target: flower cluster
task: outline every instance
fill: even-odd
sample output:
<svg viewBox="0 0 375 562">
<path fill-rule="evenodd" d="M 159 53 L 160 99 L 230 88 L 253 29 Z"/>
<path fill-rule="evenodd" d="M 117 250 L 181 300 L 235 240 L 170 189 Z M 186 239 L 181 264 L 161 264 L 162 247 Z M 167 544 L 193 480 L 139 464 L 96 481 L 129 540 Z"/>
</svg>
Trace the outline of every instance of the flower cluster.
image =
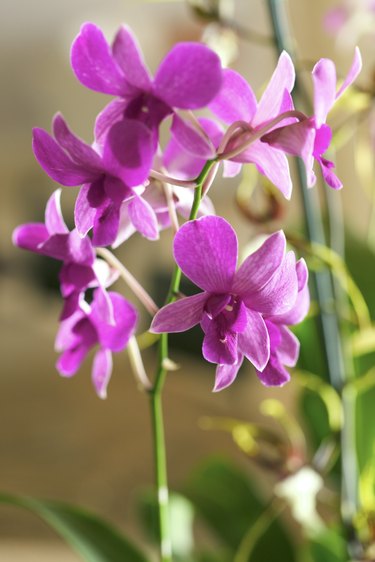
<svg viewBox="0 0 375 562">
<path fill-rule="evenodd" d="M 204 292 L 168 304 L 154 318 L 151 329 L 155 332 L 185 331 L 199 322 L 204 332 L 203 355 L 209 361 L 218 364 L 215 389 L 219 390 L 232 383 L 245 356 L 254 365 L 261 380 L 268 385 L 282 385 L 290 377 L 284 366 L 294 366 L 298 355 L 298 342 L 286 326 L 301 321 L 308 309 L 307 269 L 303 261 L 296 261 L 293 252 L 285 252 L 285 238 L 282 232 L 274 234 L 237 269 L 237 239 L 234 230 L 224 219 L 214 216 L 214 208 L 206 194 L 222 161 L 224 176 L 236 176 L 244 163 L 251 163 L 289 199 L 292 189 L 287 154 L 304 158 L 309 186 L 316 182 L 312 167 L 314 159 L 320 163 L 327 184 L 336 189 L 342 185 L 332 170 L 334 164 L 323 157 L 330 144 L 331 132 L 326 123 L 327 114 L 334 102 L 355 79 L 361 68 L 359 50 L 343 84 L 337 92 L 335 68 L 332 61 L 321 59 L 314 69 L 314 116 L 306 115 L 295 109 L 291 95 L 295 79 L 294 64 L 286 52 L 282 53 L 269 83 L 259 101 L 245 79 L 235 71 L 222 68 L 218 56 L 205 45 L 196 43 L 179 43 L 167 54 L 152 79 L 135 38 L 126 26 L 120 28 L 111 47 L 97 26 L 86 22 L 72 45 L 71 58 L 73 71 L 80 82 L 89 89 L 115 97 L 96 118 L 93 144 L 87 144 L 72 132 L 60 114 L 53 119 L 51 135 L 40 127 L 33 130 L 33 149 L 37 160 L 48 175 L 62 186 L 80 186 L 75 206 L 75 227 L 70 233 L 63 220 L 60 208 L 60 190 L 53 194 L 47 204 L 45 223 L 21 225 L 14 233 L 14 244 L 61 261 L 60 283 L 64 304 L 56 347 L 62 353 L 56 366 L 67 377 L 75 373 L 89 350 L 98 343 L 92 372 L 94 384 L 99 396 L 104 397 L 111 372 L 111 352 L 123 350 L 136 330 L 137 313 L 135 307 L 118 294 L 106 290 L 117 279 L 117 273 L 96 256 L 100 247 L 117 247 L 137 231 L 148 240 L 157 241 L 160 230 L 173 226 L 175 230 L 174 253 L 178 267 Z M 213 165 L 204 180 L 200 205 L 191 213 L 197 179 L 208 163 Z M 160 144 L 159 131 L 162 122 L 168 122 L 170 135 L 165 147 Z M 192 219 L 179 228 L 177 214 Z M 207 117 L 196 116 L 193 111 L 206 108 Z M 88 289 L 94 289 L 92 301 L 88 301 Z"/>
</svg>

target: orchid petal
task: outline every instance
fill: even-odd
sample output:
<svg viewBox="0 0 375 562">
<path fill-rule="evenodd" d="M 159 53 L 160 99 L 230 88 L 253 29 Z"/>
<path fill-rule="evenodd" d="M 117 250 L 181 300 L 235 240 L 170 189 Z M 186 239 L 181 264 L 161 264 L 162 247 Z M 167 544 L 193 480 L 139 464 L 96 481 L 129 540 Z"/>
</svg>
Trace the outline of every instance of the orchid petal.
<svg viewBox="0 0 375 562">
<path fill-rule="evenodd" d="M 100 156 L 87 144 L 72 133 L 61 114 L 57 114 L 53 120 L 53 132 L 56 139 L 59 144 L 69 155 L 74 162 L 95 174 L 102 171 L 103 167 Z"/>
<path fill-rule="evenodd" d="M 238 357 L 237 346 L 238 334 L 231 331 L 227 331 L 223 335 L 219 320 L 210 320 L 204 323 L 204 328 L 205 334 L 203 342 L 202 351 L 204 358 L 209 362 L 221 364 L 232 364 L 236 363 Z"/>
<path fill-rule="evenodd" d="M 236 273 L 233 285 L 233 293 L 240 295 L 254 292 L 264 287 L 271 278 L 275 272 L 281 265 L 285 255 L 286 241 L 283 231 L 278 231 L 267 238 L 260 248 L 247 257 Z"/>
<path fill-rule="evenodd" d="M 270 120 L 275 117 L 280 113 L 280 109 L 285 101 L 285 91 L 291 92 L 293 88 L 295 80 L 295 72 L 293 63 L 289 55 L 286 51 L 283 51 L 280 56 L 275 70 L 266 89 L 261 97 L 256 114 L 251 123 L 253 127 L 263 124 L 265 122 Z"/>
<path fill-rule="evenodd" d="M 65 153 L 57 142 L 45 131 L 39 128 L 33 128 L 33 149 L 36 159 L 44 170 L 52 179 L 65 186 L 75 186 L 95 180 L 98 174 L 72 161 Z"/>
<path fill-rule="evenodd" d="M 261 140 L 269 145 L 292 155 L 301 157 L 305 164 L 308 187 L 312 186 L 315 182 L 315 175 L 312 170 L 314 161 L 313 153 L 315 146 L 316 132 L 313 120 L 307 119 L 306 120 L 278 128 L 265 135 Z"/>
<path fill-rule="evenodd" d="M 105 141 L 105 137 L 108 131 L 116 122 L 120 121 L 124 118 L 124 114 L 126 107 L 126 102 L 122 99 L 113 99 L 98 115 L 95 121 L 94 132 L 96 143 L 103 145 Z"/>
<path fill-rule="evenodd" d="M 113 364 L 111 351 L 107 349 L 101 349 L 96 352 L 93 362 L 92 373 L 92 381 L 96 392 L 100 399 L 107 399 L 107 388 L 109 381 L 111 377 Z"/>
<path fill-rule="evenodd" d="M 248 308 L 261 312 L 263 314 L 272 315 L 281 314 L 291 309 L 296 301 L 298 288 L 298 284 L 296 272 L 295 256 L 293 252 L 288 252 L 281 266 L 276 271 L 269 281 L 265 286 L 253 293 L 242 294 L 243 301 Z"/>
<path fill-rule="evenodd" d="M 136 195 L 130 202 L 128 208 L 129 217 L 134 227 L 145 237 L 151 240 L 157 240 L 159 237 L 159 233 L 157 217 L 155 212 L 149 203 L 143 198 Z"/>
<path fill-rule="evenodd" d="M 109 131 L 104 148 L 103 160 L 108 170 L 115 175 L 119 177 L 130 187 L 140 185 L 148 178 L 154 154 L 151 131 L 144 125 L 134 120 L 124 119 L 113 125 Z"/>
<path fill-rule="evenodd" d="M 91 23 L 85 23 L 81 28 L 80 32 L 72 44 L 71 55 L 71 62 L 74 73 L 80 82 L 85 86 L 95 91 L 113 95 L 124 96 L 131 93 L 132 89 L 125 78 L 121 69 L 114 59 L 109 46 L 102 32 L 98 27 Z"/>
<path fill-rule="evenodd" d="M 299 341 L 295 335 L 285 326 L 282 325 L 278 327 L 281 335 L 281 340 L 279 345 L 276 351 L 278 358 L 282 364 L 288 367 L 294 367 L 296 364 L 298 359 L 300 347 Z"/>
<path fill-rule="evenodd" d="M 279 189 L 286 199 L 290 199 L 292 190 L 292 183 L 289 170 L 289 165 L 285 154 L 281 151 L 260 141 L 256 141 L 234 159 L 237 161 L 242 162 L 254 163 L 260 173 L 266 177 Z"/>
<path fill-rule="evenodd" d="M 236 177 L 241 171 L 242 167 L 242 163 L 228 160 L 224 160 L 223 163 L 223 177 L 225 178 L 229 178 Z"/>
<path fill-rule="evenodd" d="M 97 210 L 94 221 L 93 230 L 93 236 L 92 241 L 94 246 L 106 246 L 113 243 L 117 236 L 119 224 L 119 206 L 111 203 L 109 203 Z"/>
<path fill-rule="evenodd" d="M 40 248 L 49 237 L 49 234 L 44 224 L 42 223 L 29 223 L 22 225 L 18 226 L 13 232 L 12 239 L 14 245 L 23 249 L 38 253 L 43 253 Z"/>
<path fill-rule="evenodd" d="M 343 83 L 339 89 L 336 94 L 336 99 L 338 99 L 344 92 L 355 80 L 358 76 L 361 71 L 362 67 L 362 60 L 360 51 L 358 47 L 356 47 L 352 64 L 345 78 Z"/>
<path fill-rule="evenodd" d="M 316 126 L 318 128 L 325 123 L 329 110 L 331 109 L 334 103 L 336 95 L 336 70 L 333 61 L 329 59 L 320 59 L 314 67 L 312 73 L 314 88 L 314 110 Z"/>
<path fill-rule="evenodd" d="M 256 369 L 261 370 L 267 365 L 270 355 L 270 342 L 268 333 L 265 322 L 260 313 L 247 309 L 247 325 L 245 331 L 238 336 L 238 348 L 256 368 Z"/>
<path fill-rule="evenodd" d="M 141 51 L 137 41 L 129 28 L 123 25 L 120 28 L 116 35 L 112 48 L 114 58 L 126 77 L 127 82 L 136 88 L 145 91 L 149 91 L 151 87 L 151 80 L 150 75 L 145 65 Z"/>
<path fill-rule="evenodd" d="M 151 333 L 161 333 L 168 332 L 173 333 L 182 332 L 190 329 L 201 321 L 206 301 L 208 297 L 207 293 L 203 292 L 189 297 L 185 297 L 167 305 L 158 311 L 153 320 L 150 329 Z"/>
<path fill-rule="evenodd" d="M 61 200 L 61 189 L 54 192 L 49 199 L 46 206 L 45 217 L 45 224 L 49 234 L 65 234 L 69 232 L 67 227 L 62 216 L 60 198 Z"/>
<path fill-rule="evenodd" d="M 77 230 L 82 237 L 87 235 L 87 234 L 94 224 L 95 217 L 97 210 L 96 208 L 90 205 L 89 198 L 89 194 L 92 184 L 84 184 L 81 188 L 79 192 L 78 196 L 76 200 L 74 212 L 74 219 Z"/>
<path fill-rule="evenodd" d="M 289 374 L 280 362 L 276 356 L 271 356 L 270 360 L 265 369 L 261 372 L 257 370 L 256 372 L 258 377 L 263 384 L 268 387 L 276 386 L 280 387 L 289 382 L 290 378 Z"/>
<path fill-rule="evenodd" d="M 233 70 L 229 69 L 223 69 L 223 82 L 219 92 L 209 104 L 209 109 L 218 117 L 228 125 L 240 120 L 250 123 L 256 113 L 257 107 L 257 101 L 254 93 L 248 83 L 240 74 Z"/>
<path fill-rule="evenodd" d="M 222 78 L 222 73 L 220 60 L 216 54 L 204 45 L 196 43 L 179 43 L 169 52 L 160 65 L 155 77 L 154 85 L 155 95 L 171 106 L 183 109 L 196 109 L 206 106 L 214 97 L 220 89 Z"/>
<path fill-rule="evenodd" d="M 205 160 L 212 159 L 216 153 L 215 148 L 209 138 L 206 137 L 186 121 L 182 120 L 176 113 L 173 118 L 171 129 L 172 134 L 181 148 L 193 155 Z"/>
<path fill-rule="evenodd" d="M 99 295 L 98 290 L 94 293 L 94 299 L 92 305 L 92 312 L 90 317 L 97 329 L 99 338 L 99 342 L 102 347 L 115 351 L 122 351 L 135 331 L 137 320 L 137 312 L 133 305 L 130 303 L 119 294 L 114 292 L 109 292 L 108 295 L 112 303 L 114 315 L 114 325 L 103 322 L 98 309 L 98 301 Z"/>
<path fill-rule="evenodd" d="M 207 216 L 184 224 L 176 234 L 174 242 L 174 252 L 175 260 L 186 276 L 202 289 L 212 293 L 224 293 L 230 291 L 236 267 L 238 248 L 236 233 L 228 222 L 221 217 Z"/>
<path fill-rule="evenodd" d="M 218 365 L 216 369 L 215 381 L 215 385 L 212 392 L 217 392 L 222 390 L 232 384 L 234 381 L 243 362 L 243 355 L 238 354 L 238 358 L 235 364 L 229 365 Z"/>
</svg>

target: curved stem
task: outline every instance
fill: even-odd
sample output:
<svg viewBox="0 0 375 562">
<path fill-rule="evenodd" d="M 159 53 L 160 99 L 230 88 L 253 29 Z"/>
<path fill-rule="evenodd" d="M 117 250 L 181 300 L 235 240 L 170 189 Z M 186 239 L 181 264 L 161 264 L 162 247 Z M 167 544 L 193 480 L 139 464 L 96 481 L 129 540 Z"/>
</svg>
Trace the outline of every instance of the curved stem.
<svg viewBox="0 0 375 562">
<path fill-rule="evenodd" d="M 268 529 L 276 517 L 277 517 L 284 507 L 284 505 L 275 506 L 273 501 L 271 502 L 254 523 L 249 528 L 243 538 L 235 555 L 233 562 L 248 562 L 251 560 L 251 556 L 259 540 Z"/>
<path fill-rule="evenodd" d="M 223 152 L 217 155 L 218 160 L 229 159 L 234 157 L 238 155 L 242 152 L 257 140 L 272 130 L 277 124 L 281 123 L 284 119 L 295 118 L 299 121 L 303 121 L 307 119 L 307 116 L 303 113 L 297 110 L 289 110 L 279 115 L 270 121 L 259 129 L 252 130 L 249 134 L 245 133 L 248 137 L 244 142 L 235 148 L 227 152 Z M 241 126 L 236 124 L 237 128 Z M 228 138 L 229 143 L 230 138 Z"/>
<path fill-rule="evenodd" d="M 164 333 L 160 335 L 158 353 L 158 362 L 154 385 L 149 389 L 150 405 L 153 433 L 155 472 L 157 495 L 160 544 L 160 562 L 172 562 L 172 551 L 170 521 L 168 497 L 167 467 L 163 417 L 162 402 L 162 393 L 167 373 L 166 367 L 168 356 L 168 334 Z M 194 199 L 190 215 L 189 220 L 195 219 L 197 215 L 202 196 L 203 186 L 212 168 L 216 163 L 210 159 L 205 165 L 195 182 L 196 188 L 194 194 Z M 179 291 L 181 276 L 181 269 L 176 265 L 173 272 L 169 290 L 165 304 L 174 301 Z"/>
</svg>

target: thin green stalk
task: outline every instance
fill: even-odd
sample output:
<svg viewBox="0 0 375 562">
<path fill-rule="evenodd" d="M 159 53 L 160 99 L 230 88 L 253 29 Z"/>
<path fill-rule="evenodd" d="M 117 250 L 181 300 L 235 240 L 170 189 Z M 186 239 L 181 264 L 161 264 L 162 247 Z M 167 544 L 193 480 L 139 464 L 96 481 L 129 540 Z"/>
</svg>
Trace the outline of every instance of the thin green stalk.
<svg viewBox="0 0 375 562">
<path fill-rule="evenodd" d="M 254 523 L 249 528 L 242 539 L 238 549 L 235 554 L 234 562 L 249 562 L 256 546 L 261 537 L 263 536 L 273 522 L 285 506 L 281 504 L 277 506 L 273 501 L 262 513 Z"/>
<path fill-rule="evenodd" d="M 154 455 L 155 475 L 157 494 L 158 514 L 160 545 L 160 562 L 172 562 L 172 551 L 170 521 L 169 511 L 167 469 L 162 402 L 162 393 L 167 373 L 165 366 L 165 362 L 168 357 L 168 333 L 160 334 L 158 353 L 158 360 L 155 381 L 152 387 L 149 391 L 152 426 L 152 434 L 154 446 Z M 215 161 L 208 161 L 196 181 L 196 186 L 194 194 L 194 199 L 190 215 L 189 220 L 195 219 L 197 215 L 202 196 L 203 186 Z M 165 305 L 174 301 L 179 291 L 181 276 L 181 271 L 176 264 L 172 277 Z"/>
<path fill-rule="evenodd" d="M 356 511 L 358 490 L 358 476 L 356 468 L 355 420 L 354 405 L 351 400 L 347 400 L 343 388 L 347 380 L 347 370 L 343 353 L 339 322 L 334 306 L 335 300 L 335 293 L 331 275 L 328 270 L 315 273 L 314 278 L 317 302 L 319 306 L 323 345 L 325 351 L 328 375 L 332 386 L 343 396 L 344 418 L 344 425 L 341 436 L 342 452 L 341 456 L 342 476 L 342 517 L 348 531 L 348 549 L 351 550 L 352 544 L 352 518 Z M 319 207 L 318 196 L 316 190 L 308 190 L 302 162 L 298 159 L 298 173 L 308 237 L 309 241 L 326 245 L 322 220 Z M 285 0 L 267 0 L 275 38 L 275 45 L 279 53 L 285 48 L 293 58 L 293 47 L 286 14 Z M 304 97 L 304 92 L 297 78 L 295 86 L 295 94 L 299 97 Z"/>
</svg>

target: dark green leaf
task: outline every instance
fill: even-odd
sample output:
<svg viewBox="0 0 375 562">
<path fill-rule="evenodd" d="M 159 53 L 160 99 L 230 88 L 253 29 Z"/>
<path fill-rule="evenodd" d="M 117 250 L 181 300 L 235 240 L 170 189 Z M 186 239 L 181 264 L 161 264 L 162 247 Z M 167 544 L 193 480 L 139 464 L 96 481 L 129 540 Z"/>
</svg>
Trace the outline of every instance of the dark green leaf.
<svg viewBox="0 0 375 562">
<path fill-rule="evenodd" d="M 75 507 L 58 502 L 50 501 L 42 501 L 30 498 L 15 496 L 7 494 L 0 494 L 0 503 L 26 508 L 40 517 L 56 531 L 87 562 L 148 562 L 147 558 L 119 532 L 107 523 L 96 516 Z"/>
<path fill-rule="evenodd" d="M 343 562 L 345 559 L 345 543 L 342 537 L 334 530 L 326 530 L 313 540 L 310 541 L 307 549 L 310 555 L 312 562 Z"/>
<path fill-rule="evenodd" d="M 199 513 L 217 535 L 218 539 L 234 552 L 238 547 L 245 534 L 263 512 L 265 507 L 263 503 L 255 493 L 249 476 L 238 468 L 223 459 L 211 459 L 193 473 L 185 491 L 186 495 L 193 503 Z M 291 562 L 295 561 L 295 555 L 290 541 L 279 521 L 275 520 L 260 539 L 255 548 L 251 560 L 258 562 L 270 562 L 270 560 L 282 559 Z"/>
</svg>

